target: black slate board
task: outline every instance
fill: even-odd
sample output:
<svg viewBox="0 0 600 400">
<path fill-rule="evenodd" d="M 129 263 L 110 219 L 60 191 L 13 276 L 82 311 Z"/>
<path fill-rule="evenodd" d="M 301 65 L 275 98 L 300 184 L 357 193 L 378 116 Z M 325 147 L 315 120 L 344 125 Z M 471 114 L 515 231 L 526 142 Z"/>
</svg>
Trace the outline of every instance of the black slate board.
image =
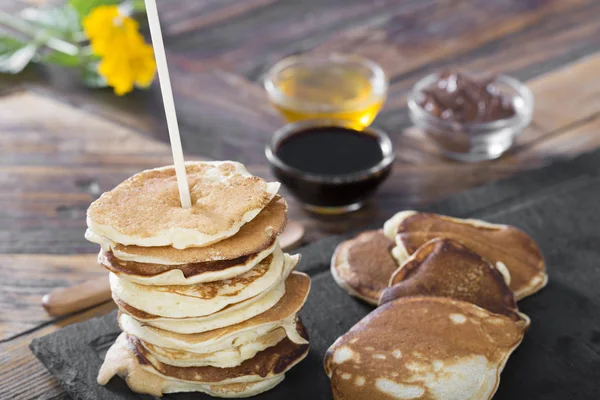
<svg viewBox="0 0 600 400">
<path fill-rule="evenodd" d="M 502 375 L 500 387 L 494 399 L 500 400 L 531 399 L 541 400 L 600 399 L 600 255 L 600 150 L 578 158 L 457 195 L 427 209 L 437 212 L 460 217 L 477 217 L 493 222 L 512 224 L 520 227 L 532 235 L 540 245 L 547 260 L 550 279 L 547 288 L 519 304 L 522 310 L 531 317 L 532 325 L 522 344 L 509 360 Z M 298 269 L 309 273 L 313 280 L 311 292 L 301 316 L 310 333 L 311 351 L 308 358 L 288 373 L 284 383 L 256 399 L 331 399 L 329 382 L 322 369 L 322 357 L 330 344 L 372 309 L 368 306 L 350 297 L 335 284 L 328 271 L 332 251 L 344 236 L 328 238 L 299 250 L 304 255 Z M 104 317 L 73 325 L 32 342 L 31 349 L 74 399 L 146 399 L 150 397 L 132 393 L 118 377 L 106 387 L 96 385 L 96 376 L 104 353 L 119 332 L 114 312 Z M 210 397 L 199 394 L 178 394 L 164 396 L 168 399 L 202 399 Z"/>
</svg>

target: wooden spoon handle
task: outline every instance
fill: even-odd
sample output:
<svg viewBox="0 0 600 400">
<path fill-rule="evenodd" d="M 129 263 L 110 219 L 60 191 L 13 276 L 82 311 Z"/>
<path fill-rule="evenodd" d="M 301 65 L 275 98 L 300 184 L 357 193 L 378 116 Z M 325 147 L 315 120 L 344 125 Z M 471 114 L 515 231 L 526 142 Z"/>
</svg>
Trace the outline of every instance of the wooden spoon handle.
<svg viewBox="0 0 600 400">
<path fill-rule="evenodd" d="M 105 302 L 111 300 L 111 293 L 108 276 L 101 277 L 65 288 L 56 288 L 42 298 L 42 305 L 51 316 L 62 316 L 76 312 Z M 304 235 L 304 228 L 301 223 L 294 221 L 289 221 L 288 225 L 279 238 L 282 249 L 287 250 L 297 246 L 301 242 Z"/>
<path fill-rule="evenodd" d="M 57 288 L 52 290 L 42 298 L 42 305 L 48 313 L 53 316 L 62 316 L 76 312 L 111 300 L 111 293 L 108 275 L 90 280 L 65 288 Z"/>
</svg>

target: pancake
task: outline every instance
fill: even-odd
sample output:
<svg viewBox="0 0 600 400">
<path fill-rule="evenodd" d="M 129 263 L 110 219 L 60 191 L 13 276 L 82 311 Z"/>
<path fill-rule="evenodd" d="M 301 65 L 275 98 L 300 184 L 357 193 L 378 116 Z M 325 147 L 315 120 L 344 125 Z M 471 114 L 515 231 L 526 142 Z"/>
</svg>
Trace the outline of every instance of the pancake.
<svg viewBox="0 0 600 400">
<path fill-rule="evenodd" d="M 334 252 L 331 263 L 331 273 L 336 283 L 350 294 L 371 304 L 377 305 L 380 295 L 387 286 L 391 276 L 398 266 L 391 254 L 391 250 L 395 243 L 385 236 L 382 230 L 365 231 L 354 238 L 339 244 Z"/>
<path fill-rule="evenodd" d="M 286 338 L 281 341 L 276 345 L 260 352 L 254 357 L 243 362 L 238 366 L 230 368 L 221 368 L 208 366 L 202 367 L 178 367 L 162 363 L 144 348 L 136 337 L 129 335 L 128 339 L 135 348 L 135 353 L 140 364 L 151 366 L 161 375 L 182 380 L 206 383 L 228 384 L 235 383 L 245 383 L 259 381 L 283 374 L 303 359 L 307 354 L 309 349 L 307 332 L 299 320 L 297 326 L 297 336 L 304 338 L 305 344 L 297 344 Z"/>
<path fill-rule="evenodd" d="M 271 389 L 283 381 L 284 374 L 275 375 L 271 378 L 245 383 L 237 383 L 220 385 L 210 383 L 206 384 L 181 380 L 161 375 L 153 368 L 146 364 L 141 366 L 135 354 L 135 347 L 128 342 L 126 333 L 122 333 L 108 351 L 99 373 L 97 381 L 100 385 L 105 385 L 116 375 L 123 377 L 128 385 L 133 391 L 160 397 L 164 394 L 183 392 L 202 392 L 216 397 L 231 398 L 239 398 L 253 396 Z"/>
<path fill-rule="evenodd" d="M 141 246 L 172 246 L 178 249 L 206 246 L 232 236 L 236 234 L 244 224 L 254 219 L 273 198 L 279 189 L 280 183 L 268 183 L 261 179 L 250 174 L 241 163 L 227 161 L 223 162 L 186 162 L 186 172 L 193 206 L 187 209 L 181 207 L 174 166 L 169 166 L 143 171 L 129 178 L 110 191 L 105 193 L 90 205 L 87 214 L 87 225 L 91 231 L 116 243 Z"/>
<path fill-rule="evenodd" d="M 160 347 L 140 340 L 143 347 L 159 361 L 166 364 L 182 367 L 203 366 L 212 366 L 222 368 L 230 368 L 239 365 L 244 361 L 253 358 L 257 353 L 275 345 L 288 336 L 283 328 L 277 328 L 252 342 L 233 347 L 223 350 L 210 353 L 196 353 Z"/>
<path fill-rule="evenodd" d="M 499 269 L 506 268 L 509 272 L 511 277 L 509 286 L 513 292 L 517 301 L 536 292 L 545 286 L 547 282 L 544 259 L 536 243 L 526 233 L 512 226 L 491 224 L 483 221 L 468 219 L 460 219 L 434 214 L 411 211 L 404 211 L 397 214 L 385 223 L 384 230 L 386 236 L 395 240 L 396 244 L 392 252 L 400 265 L 421 246 L 426 242 L 437 237 L 452 239 L 457 241 L 466 246 L 494 264 Z"/>
<path fill-rule="evenodd" d="M 137 337 L 145 342 L 161 347 L 187 351 L 195 353 L 210 353 L 253 342 L 276 329 L 283 328 L 291 340 L 297 343 L 304 344 L 303 339 L 296 334 L 296 315 L 302 307 L 308 295 L 310 288 L 310 279 L 306 274 L 294 272 L 290 277 L 290 286 L 294 290 L 289 290 L 275 306 L 263 313 L 240 323 L 209 331 L 192 334 L 182 334 L 164 330 L 139 322 L 127 314 L 121 313 L 118 319 L 121 329 L 129 334 Z"/>
<path fill-rule="evenodd" d="M 253 297 L 274 287 L 284 280 L 297 263 L 299 256 L 293 256 L 285 255 L 279 250 L 266 258 L 251 270 L 244 274 L 224 281 L 210 282 L 195 285 L 155 286 L 140 285 L 120 278 L 110 272 L 110 283 L 112 292 L 116 298 L 140 310 L 150 314 L 173 318 L 193 317 L 209 315 L 224 309 L 228 305 L 237 303 Z"/>
<path fill-rule="evenodd" d="M 440 296 L 469 302 L 496 314 L 501 314 L 524 326 L 529 325 L 529 318 L 519 312 L 512 292 L 506 283 L 504 276 L 491 264 L 480 256 L 459 243 L 449 239 L 441 239 L 437 238 L 426 243 L 417 250 L 392 276 L 389 283 L 390 287 L 384 291 L 380 300 L 381 305 L 402 297 L 417 296 Z"/>
<path fill-rule="evenodd" d="M 250 270 L 272 253 L 280 249 L 277 238 L 270 247 L 258 253 L 229 260 L 210 261 L 171 266 L 118 260 L 112 252 L 100 251 L 98 258 L 100 264 L 113 273 L 126 280 L 143 285 L 155 285 L 159 286 L 172 285 L 191 285 L 230 279 L 243 274 Z"/>
<path fill-rule="evenodd" d="M 325 371 L 330 378 L 334 399 L 365 399 L 490 400 L 497 389 L 501 372 L 509 356 L 520 343 L 523 337 L 523 330 L 507 317 L 492 313 L 470 303 L 439 297 L 413 297 L 403 298 L 387 303 L 373 311 L 359 322 L 329 348 L 324 359 Z"/>
<path fill-rule="evenodd" d="M 220 311 L 209 315 L 199 317 L 179 318 L 168 318 L 151 315 L 130 306 L 114 296 L 113 297 L 121 312 L 123 312 L 148 325 L 178 333 L 198 333 L 216 329 L 244 321 L 264 312 L 271 308 L 282 298 L 286 290 L 284 281 L 277 285 L 277 286 L 254 297 L 239 303 L 231 304 Z"/>
<path fill-rule="evenodd" d="M 281 282 L 273 288 L 245 301 L 227 306 L 222 310 L 213 314 L 200 317 L 180 318 L 167 318 L 148 314 L 132 307 L 114 296 L 112 296 L 121 311 L 148 325 L 174 332 L 187 334 L 192 333 L 198 333 L 216 329 L 226 326 L 236 324 L 249 319 L 270 309 L 282 298 L 286 291 L 286 286 L 291 281 L 289 276 L 285 282 Z"/>
<path fill-rule="evenodd" d="M 206 247 L 191 247 L 180 250 L 170 246 L 154 247 L 144 247 L 131 245 L 127 246 L 113 242 L 108 239 L 93 232 L 89 228 L 86 232 L 86 237 L 89 241 L 100 244 L 106 252 L 112 252 L 118 260 L 163 265 L 177 265 L 211 261 L 232 260 L 258 253 L 273 246 L 277 235 L 281 234 L 285 228 L 287 221 L 287 204 L 281 197 L 276 196 L 254 219 L 242 226 L 237 234 Z"/>
</svg>

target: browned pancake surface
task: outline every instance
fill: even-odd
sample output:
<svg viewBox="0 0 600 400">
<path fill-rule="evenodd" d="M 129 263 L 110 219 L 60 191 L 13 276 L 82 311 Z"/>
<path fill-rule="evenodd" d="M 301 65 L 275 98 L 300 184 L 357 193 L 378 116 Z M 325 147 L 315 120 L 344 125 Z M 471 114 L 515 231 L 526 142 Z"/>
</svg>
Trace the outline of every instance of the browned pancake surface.
<svg viewBox="0 0 600 400">
<path fill-rule="evenodd" d="M 128 254 L 132 256 L 141 256 L 164 260 L 168 260 L 173 263 L 191 264 L 187 267 L 175 266 L 164 266 L 153 264 L 127 262 L 127 268 L 134 270 L 159 271 L 151 274 L 155 274 L 165 271 L 160 268 L 189 268 L 195 270 L 194 263 L 206 261 L 232 260 L 248 256 L 269 248 L 275 241 L 277 236 L 283 232 L 287 222 L 287 204 L 283 198 L 276 196 L 254 219 L 242 226 L 240 230 L 236 235 L 205 247 L 191 247 L 180 250 L 170 246 L 146 247 L 116 244 L 114 249 Z"/>
<path fill-rule="evenodd" d="M 138 309 L 126 303 L 117 297 L 113 293 L 113 299 L 118 307 L 120 312 L 123 312 L 139 320 L 150 320 L 159 318 L 163 318 L 163 317 L 148 313 L 144 311 Z M 227 306 L 230 307 L 231 305 Z M 183 319 L 185 318 L 180 318 Z"/>
<path fill-rule="evenodd" d="M 284 296 L 270 309 L 245 321 L 232 325 L 200 333 L 189 334 L 185 334 L 168 331 L 150 325 L 146 325 L 147 328 L 159 335 L 190 343 L 201 343 L 206 341 L 223 337 L 245 329 L 282 320 L 296 314 L 302 307 L 307 297 L 310 290 L 310 279 L 308 275 L 295 271 L 290 274 L 285 283 L 286 290 Z"/>
<path fill-rule="evenodd" d="M 122 300 L 117 297 L 113 293 L 113 299 L 117 305 L 120 311 L 124 312 L 139 320 L 149 320 L 161 318 L 165 318 L 164 317 L 149 313 L 134 307 L 128 304 Z M 247 299 L 239 303 L 230 304 L 223 308 L 220 312 L 224 311 L 232 307 L 239 305 L 243 303 L 252 301 L 257 296 Z M 188 319 L 185 317 L 181 318 L 169 318 L 172 319 Z"/>
<path fill-rule="evenodd" d="M 180 382 L 175 382 L 167 377 L 162 376 L 148 364 L 140 365 L 139 358 L 136 354 L 136 348 L 135 343 L 131 343 L 126 334 L 122 333 L 108 351 L 97 378 L 99 384 L 106 385 L 116 374 L 125 379 L 127 384 L 134 392 L 150 394 L 159 397 L 166 393 L 170 393 L 174 390 L 181 391 Z M 196 389 L 202 391 L 209 390 L 213 396 L 226 397 L 242 397 L 254 392 L 255 385 L 261 386 L 266 390 L 271 389 L 272 385 L 263 386 L 263 381 L 257 380 L 249 383 L 244 382 L 223 384 L 214 383 L 191 385 L 186 385 L 188 390 L 192 391 Z M 275 378 L 273 384 L 279 383 L 281 379 Z M 198 396 L 205 397 L 199 393 Z"/>
<path fill-rule="evenodd" d="M 438 297 L 412 297 L 403 298 L 387 303 L 370 313 L 333 344 L 326 353 L 324 363 L 327 374 L 331 379 L 332 390 L 338 399 L 385 399 L 404 398 L 391 396 L 381 389 L 405 389 L 414 394 L 414 399 L 440 399 L 433 394 L 433 385 L 461 385 L 468 390 L 470 376 L 453 376 L 446 374 L 459 366 L 472 366 L 471 370 L 478 374 L 488 370 L 487 392 L 494 392 L 498 383 L 500 371 L 509 355 L 522 339 L 523 331 L 509 318 L 489 312 L 469 303 Z M 457 382 L 458 377 L 468 382 Z"/>
<path fill-rule="evenodd" d="M 161 292 L 168 292 L 198 298 L 205 300 L 215 298 L 220 292 L 225 287 L 237 288 L 235 292 L 230 292 L 227 296 L 235 296 L 246 287 L 262 277 L 274 266 L 272 265 L 274 257 L 273 255 L 269 255 L 255 266 L 249 271 L 241 275 L 225 280 L 201 283 L 193 285 L 174 285 L 156 286 L 152 289 Z"/>
<path fill-rule="evenodd" d="M 187 163 L 186 170 L 192 205 L 189 209 L 182 209 L 174 166 L 144 171 L 129 178 L 91 204 L 88 210 L 88 218 L 98 224 L 112 227 L 121 234 L 145 238 L 153 237 L 159 232 L 167 231 L 174 227 L 193 230 L 209 235 L 216 235 L 235 226 L 246 212 L 263 208 L 272 200 L 272 195 L 267 192 L 265 180 L 252 176 L 243 176 L 236 173 L 236 166 L 229 162 L 224 162 L 217 166 L 205 163 Z M 216 169 L 221 174 L 230 178 L 227 182 L 216 182 L 207 175 Z"/>
<path fill-rule="evenodd" d="M 277 344 L 258 353 L 252 358 L 233 368 L 221 368 L 209 366 L 199 367 L 177 367 L 162 363 L 146 350 L 137 338 L 129 335 L 128 340 L 135 348 L 135 353 L 140 364 L 149 364 L 162 374 L 182 380 L 201 382 L 213 382 L 217 383 L 229 379 L 250 376 L 259 376 L 264 378 L 284 373 L 306 356 L 309 348 L 308 344 L 299 345 L 291 342 L 287 337 Z M 298 333 L 304 338 L 308 340 L 308 334 L 299 320 L 297 324 Z"/>
<path fill-rule="evenodd" d="M 390 281 L 390 287 L 385 290 L 380 300 L 380 304 L 385 304 L 398 298 L 418 295 L 447 297 L 472 303 L 495 313 L 504 315 L 516 321 L 521 321 L 512 291 L 506 284 L 503 276 L 494 266 L 480 256 L 456 241 L 438 238 L 430 241 L 422 246 L 395 272 Z"/>
<path fill-rule="evenodd" d="M 177 269 L 181 270 L 183 274 L 186 278 L 203 273 L 217 271 L 221 271 L 234 266 L 251 262 L 253 258 L 257 257 L 257 254 L 243 256 L 230 260 L 222 260 L 193 263 L 189 263 L 180 265 L 168 265 L 145 263 L 126 261 L 117 259 L 111 251 L 100 254 L 99 259 L 100 264 L 115 274 L 125 274 L 141 276 L 154 276 L 170 270 Z"/>
<path fill-rule="evenodd" d="M 166 358 L 170 360 L 204 360 L 207 358 L 214 356 L 215 353 L 195 353 L 180 349 L 168 348 L 155 345 L 138 338 L 141 343 L 149 352 Z M 275 344 L 287 337 L 286 332 L 284 328 L 277 328 L 257 339 L 254 343 L 260 342 L 261 344 L 270 343 Z"/>
<path fill-rule="evenodd" d="M 333 276 L 340 285 L 354 295 L 372 304 L 376 305 L 382 292 L 387 286 L 392 273 L 397 269 L 397 265 L 390 252 L 394 244 L 391 240 L 384 235 L 382 230 L 375 230 L 363 232 L 354 238 L 341 243 L 337 248 L 333 256 L 331 266 Z"/>
<path fill-rule="evenodd" d="M 417 213 L 403 220 L 399 227 L 397 239 L 401 240 L 407 250 L 408 254 L 412 254 L 421 246 L 428 241 L 435 238 L 444 238 L 456 240 L 495 264 L 500 261 L 507 267 L 511 276 L 510 287 L 515 293 L 517 300 L 540 289 L 545 283 L 545 265 L 543 257 L 536 243 L 526 233 L 512 226 L 493 227 L 489 226 L 474 226 L 466 221 L 462 222 L 454 219 L 431 213 Z"/>
</svg>

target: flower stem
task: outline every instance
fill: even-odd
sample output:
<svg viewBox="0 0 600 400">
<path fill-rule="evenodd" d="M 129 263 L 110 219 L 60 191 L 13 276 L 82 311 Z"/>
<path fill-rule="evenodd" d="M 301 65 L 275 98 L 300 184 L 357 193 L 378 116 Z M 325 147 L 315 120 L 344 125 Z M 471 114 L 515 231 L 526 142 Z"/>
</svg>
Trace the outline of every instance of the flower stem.
<svg viewBox="0 0 600 400">
<path fill-rule="evenodd" d="M 68 55 L 75 56 L 79 54 L 79 47 L 71 43 L 55 37 L 49 36 L 44 30 L 40 30 L 33 27 L 25 21 L 6 12 L 0 11 L 0 23 L 14 30 L 30 37 L 51 49 Z"/>
</svg>

